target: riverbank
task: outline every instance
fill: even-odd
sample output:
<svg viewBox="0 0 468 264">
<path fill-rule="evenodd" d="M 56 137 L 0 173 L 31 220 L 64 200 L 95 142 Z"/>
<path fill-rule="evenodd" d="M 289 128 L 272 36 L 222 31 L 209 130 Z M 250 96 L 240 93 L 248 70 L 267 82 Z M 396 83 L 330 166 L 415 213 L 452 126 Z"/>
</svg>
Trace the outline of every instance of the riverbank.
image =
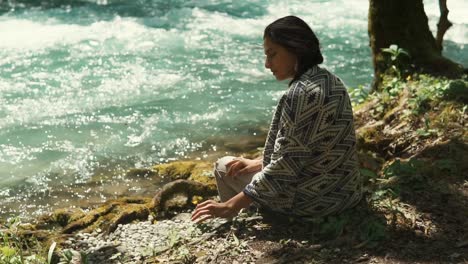
<svg viewBox="0 0 468 264">
<path fill-rule="evenodd" d="M 338 216 L 332 216 L 306 224 L 290 219 L 275 219 L 252 210 L 243 212 L 231 222 L 218 219 L 205 224 L 195 225 L 189 221 L 189 214 L 197 202 L 216 196 L 214 180 L 211 175 L 211 162 L 204 160 L 180 161 L 129 171 L 128 175 L 153 179 L 164 178 L 169 182 L 155 196 L 122 198 L 107 202 L 93 209 L 61 209 L 37 219 L 33 224 L 13 225 L 4 223 L 2 233 L 34 247 L 32 241 L 40 241 L 36 250 L 45 252 L 56 241 L 55 259 L 67 263 L 67 259 L 92 263 L 297 263 L 462 263 L 468 260 L 468 210 L 468 163 L 468 133 L 467 80 L 445 80 L 422 75 L 415 75 L 403 81 L 388 77 L 383 81 L 381 93 L 369 96 L 363 104 L 355 107 L 355 119 L 359 148 L 359 157 L 366 193 L 365 198 L 357 207 Z M 243 152 L 252 157 L 259 155 L 262 144 L 253 144 Z M 3 244 L 4 248 L 14 248 L 14 244 Z"/>
<path fill-rule="evenodd" d="M 113 164 L 100 169 L 95 169 L 88 178 L 75 183 L 71 182 L 65 183 L 59 181 L 55 182 L 49 179 L 46 185 L 37 185 L 25 182 L 9 187 L 5 193 L 0 192 L 2 200 L 0 204 L 0 217 L 5 219 L 19 217 L 25 220 L 31 220 L 45 213 L 62 208 L 90 208 L 98 206 L 108 200 L 129 196 L 152 196 L 159 188 L 171 180 L 163 177 L 139 177 L 134 174 L 131 162 L 125 163 L 112 162 Z M 184 158 L 171 158 L 167 162 L 178 160 L 198 161 L 202 160 L 213 163 L 217 158 L 227 155 L 241 155 L 247 149 L 256 151 L 258 146 L 262 146 L 264 142 L 268 128 L 266 123 L 263 127 L 252 129 L 250 135 L 216 137 L 208 138 L 198 150 L 186 154 Z M 105 161 L 99 161 L 99 163 L 110 163 Z"/>
</svg>

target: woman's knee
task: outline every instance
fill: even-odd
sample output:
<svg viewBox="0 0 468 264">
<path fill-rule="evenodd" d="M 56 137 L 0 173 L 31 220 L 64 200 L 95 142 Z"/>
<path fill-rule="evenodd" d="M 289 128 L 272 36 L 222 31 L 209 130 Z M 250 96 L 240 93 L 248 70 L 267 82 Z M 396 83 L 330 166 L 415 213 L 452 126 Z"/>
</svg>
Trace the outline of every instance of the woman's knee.
<svg viewBox="0 0 468 264">
<path fill-rule="evenodd" d="M 230 162 L 231 161 L 237 157 L 231 156 L 224 156 L 216 161 L 214 165 L 214 170 L 216 175 L 216 171 L 224 173 L 228 172 L 227 171 L 227 169 L 226 164 Z"/>
</svg>

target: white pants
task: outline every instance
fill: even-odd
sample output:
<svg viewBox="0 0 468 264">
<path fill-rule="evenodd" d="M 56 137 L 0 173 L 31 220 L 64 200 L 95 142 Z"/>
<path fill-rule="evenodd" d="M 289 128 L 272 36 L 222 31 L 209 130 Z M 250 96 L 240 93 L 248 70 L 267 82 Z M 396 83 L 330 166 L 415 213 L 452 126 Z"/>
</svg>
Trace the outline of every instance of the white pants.
<svg viewBox="0 0 468 264">
<path fill-rule="evenodd" d="M 237 157 L 231 156 L 226 156 L 217 160 L 214 166 L 214 173 L 217 184 L 218 191 L 221 201 L 224 202 L 228 200 L 244 190 L 245 186 L 251 182 L 253 177 L 256 173 L 251 173 L 242 175 L 238 175 L 235 177 L 230 177 L 226 176 L 226 170 L 227 172 L 226 164 Z"/>
</svg>

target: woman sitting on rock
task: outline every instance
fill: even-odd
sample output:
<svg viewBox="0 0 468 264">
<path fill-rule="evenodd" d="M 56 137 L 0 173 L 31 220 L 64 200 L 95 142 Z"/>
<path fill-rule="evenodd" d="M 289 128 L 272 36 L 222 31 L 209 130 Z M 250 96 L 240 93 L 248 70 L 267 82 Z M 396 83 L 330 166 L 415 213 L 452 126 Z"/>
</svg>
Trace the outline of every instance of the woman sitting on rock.
<svg viewBox="0 0 468 264">
<path fill-rule="evenodd" d="M 263 48 L 266 56 L 265 67 L 271 70 L 277 80 L 291 79 L 288 89 L 280 98 L 270 126 L 263 154 L 263 160 L 253 160 L 229 156 L 219 159 L 215 166 L 215 174 L 221 203 L 209 200 L 199 204 L 192 214 L 192 220 L 198 222 L 215 217 L 231 218 L 254 202 L 260 207 L 275 213 L 303 218 L 320 217 L 340 212 L 357 204 L 361 198 L 361 190 L 362 186 L 357 162 L 355 133 L 353 123 L 353 113 L 348 93 L 342 81 L 332 73 L 317 65 L 323 62 L 318 40 L 311 28 L 300 18 L 293 16 L 288 16 L 275 21 L 265 28 Z"/>
</svg>

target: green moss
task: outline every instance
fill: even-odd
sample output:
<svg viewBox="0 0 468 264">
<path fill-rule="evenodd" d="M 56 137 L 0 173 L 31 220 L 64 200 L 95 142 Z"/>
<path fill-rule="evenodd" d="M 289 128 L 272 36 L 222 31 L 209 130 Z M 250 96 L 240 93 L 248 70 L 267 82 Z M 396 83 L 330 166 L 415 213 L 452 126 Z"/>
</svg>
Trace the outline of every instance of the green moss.
<svg viewBox="0 0 468 264">
<path fill-rule="evenodd" d="M 151 200 L 151 198 L 143 197 L 123 197 L 116 200 L 116 201 L 123 204 L 146 204 L 150 202 Z"/>
<path fill-rule="evenodd" d="M 62 233 L 68 234 L 76 232 L 76 231 L 91 232 L 97 228 L 100 228 L 107 231 L 112 231 L 116 228 L 118 224 L 128 223 L 135 220 L 145 220 L 148 216 L 150 212 L 150 206 L 151 198 L 125 197 L 119 199 L 110 201 L 90 211 L 83 217 L 69 223 L 62 231 Z"/>
<path fill-rule="evenodd" d="M 198 162 L 195 167 L 192 169 L 190 177 L 187 179 L 198 182 L 205 184 L 216 185 L 216 182 L 214 177 L 213 176 L 213 164 L 208 162 Z"/>
<path fill-rule="evenodd" d="M 157 172 L 161 177 L 167 177 L 171 180 L 186 179 L 198 182 L 205 184 L 214 185 L 216 184 L 215 180 L 213 176 L 213 165 L 211 162 L 203 161 L 178 161 L 165 164 L 160 164 L 153 167 L 153 170 Z"/>
<path fill-rule="evenodd" d="M 468 86 L 466 81 L 460 80 L 454 80 L 449 83 L 444 92 L 444 97 L 450 100 L 453 100 L 465 103 L 465 104 L 468 103 Z"/>
<path fill-rule="evenodd" d="M 153 169 L 155 171 L 162 177 L 167 177 L 171 180 L 183 179 L 187 179 L 191 174 L 197 163 L 192 161 L 175 161 L 177 162 L 173 162 L 165 164 L 159 164 L 154 166 Z"/>
<path fill-rule="evenodd" d="M 38 218 L 37 228 L 42 229 L 51 229 L 55 227 L 63 227 L 67 225 L 71 222 L 75 221 L 85 216 L 85 213 L 81 209 L 75 208 L 65 208 L 61 209 L 58 209 L 53 212 L 49 214 L 45 214 Z"/>
<path fill-rule="evenodd" d="M 76 232 L 76 231 L 85 229 L 97 222 L 98 218 L 105 215 L 112 211 L 113 209 L 116 205 L 115 203 L 107 203 L 95 209 L 86 214 L 87 215 L 82 218 L 72 222 L 65 227 L 62 231 L 62 232 L 66 234 L 70 234 Z"/>
<path fill-rule="evenodd" d="M 7 221 L 0 231 L 0 235 L 2 238 L 0 242 L 0 263 L 47 263 L 46 259 L 47 253 L 52 240 L 61 241 L 59 236 L 57 237 L 55 233 L 47 230 L 37 230 L 35 225 L 28 223 L 23 223 L 20 218 L 14 218 Z"/>
<path fill-rule="evenodd" d="M 114 231 L 118 226 L 120 224 L 125 224 L 130 223 L 136 220 L 146 220 L 150 213 L 149 203 L 145 204 L 127 204 L 123 206 L 119 207 L 118 213 L 111 217 L 107 217 L 107 219 L 110 223 L 109 227 L 106 230 L 110 232 Z"/>
</svg>

